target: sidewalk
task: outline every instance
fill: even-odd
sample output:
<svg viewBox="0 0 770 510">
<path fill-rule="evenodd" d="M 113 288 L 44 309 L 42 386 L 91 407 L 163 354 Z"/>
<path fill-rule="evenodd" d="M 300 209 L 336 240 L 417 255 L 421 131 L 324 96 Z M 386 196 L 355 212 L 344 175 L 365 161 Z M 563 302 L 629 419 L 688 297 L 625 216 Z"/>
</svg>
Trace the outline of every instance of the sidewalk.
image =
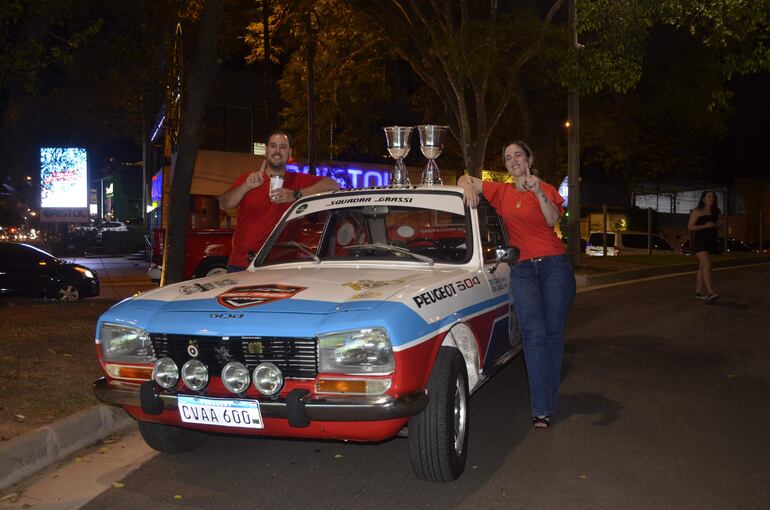
<svg viewBox="0 0 770 510">
<path fill-rule="evenodd" d="M 134 421 L 122 409 L 103 405 L 97 405 L 13 439 L 0 446 L 0 491 L 40 470 L 114 433 L 132 425 Z M 697 270 L 697 262 L 688 262 L 672 265 L 645 266 L 641 264 L 609 258 L 593 257 L 599 260 L 584 260 L 576 270 L 576 279 L 579 288 L 586 291 L 594 287 L 646 278 L 685 273 Z M 770 263 L 770 255 L 716 260 L 714 268 Z"/>
</svg>

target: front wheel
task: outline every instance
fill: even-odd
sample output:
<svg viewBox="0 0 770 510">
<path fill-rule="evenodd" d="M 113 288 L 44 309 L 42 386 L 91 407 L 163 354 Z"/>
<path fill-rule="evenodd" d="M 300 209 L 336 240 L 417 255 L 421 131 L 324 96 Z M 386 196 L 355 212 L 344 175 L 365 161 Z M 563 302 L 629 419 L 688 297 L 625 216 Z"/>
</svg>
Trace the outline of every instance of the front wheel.
<svg viewBox="0 0 770 510">
<path fill-rule="evenodd" d="M 61 301 L 77 301 L 80 297 L 79 291 L 77 287 L 73 285 L 66 284 L 62 284 L 58 290 L 56 296 Z"/>
<path fill-rule="evenodd" d="M 456 348 L 441 346 L 428 383 L 429 402 L 424 410 L 410 419 L 408 426 L 408 434 L 410 458 L 414 472 L 420 478 L 427 481 L 444 482 L 455 481 L 462 473 L 466 464 L 467 452 L 469 416 L 467 373 L 463 357 Z"/>
<path fill-rule="evenodd" d="M 180 453 L 192 450 L 203 444 L 206 440 L 208 436 L 202 432 L 166 425 L 148 422 L 144 422 L 138 421 L 138 427 L 143 439 L 150 447 L 158 451 L 166 453 Z"/>
</svg>

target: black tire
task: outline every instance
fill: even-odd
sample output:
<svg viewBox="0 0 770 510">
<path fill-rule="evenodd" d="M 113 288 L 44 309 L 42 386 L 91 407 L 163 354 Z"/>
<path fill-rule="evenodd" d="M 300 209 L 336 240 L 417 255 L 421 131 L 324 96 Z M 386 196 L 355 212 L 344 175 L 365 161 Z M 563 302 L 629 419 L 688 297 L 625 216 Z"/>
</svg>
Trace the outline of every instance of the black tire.
<svg viewBox="0 0 770 510">
<path fill-rule="evenodd" d="M 158 451 L 166 453 L 180 453 L 192 450 L 203 444 L 209 436 L 202 432 L 161 424 L 139 421 L 138 426 L 142 437 L 148 446 Z"/>
<path fill-rule="evenodd" d="M 202 263 L 196 270 L 194 274 L 197 278 L 227 273 L 227 259 L 221 260 L 209 261 Z"/>
<path fill-rule="evenodd" d="M 467 457 L 469 414 L 468 381 L 465 364 L 462 356 L 456 348 L 448 347 L 441 347 L 435 362 L 428 385 L 429 402 L 424 410 L 410 419 L 408 426 L 408 435 L 410 459 L 414 472 L 420 479 L 436 482 L 448 482 L 456 480 L 463 472 Z"/>
</svg>

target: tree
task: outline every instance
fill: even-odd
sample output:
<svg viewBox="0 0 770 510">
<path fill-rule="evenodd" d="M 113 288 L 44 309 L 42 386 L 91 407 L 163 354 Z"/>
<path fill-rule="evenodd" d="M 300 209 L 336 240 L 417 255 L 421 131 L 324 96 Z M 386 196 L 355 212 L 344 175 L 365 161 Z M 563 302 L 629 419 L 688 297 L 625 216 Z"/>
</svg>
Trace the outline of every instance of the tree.
<svg viewBox="0 0 770 510">
<path fill-rule="evenodd" d="M 200 142 L 205 107 L 212 86 L 215 80 L 218 66 L 217 61 L 219 25 L 222 8 L 222 0 L 205 0 L 198 35 L 198 42 L 196 50 L 185 85 L 176 162 L 173 169 L 170 194 L 165 200 L 170 200 L 163 266 L 162 285 L 183 281 L 184 248 L 189 216 L 189 198 L 194 167 Z"/>
<path fill-rule="evenodd" d="M 580 39 L 587 46 L 575 52 L 575 57 L 565 71 L 563 83 L 580 83 L 583 91 L 591 92 L 583 101 L 583 115 L 591 121 L 583 125 L 580 135 L 584 161 L 589 165 L 597 164 L 607 171 L 642 177 L 703 175 L 715 166 L 717 145 L 725 137 L 732 93 L 729 85 L 733 77 L 770 70 L 770 0 L 659 0 L 655 2 L 617 2 L 610 0 L 583 0 L 578 11 Z"/>
<path fill-rule="evenodd" d="M 565 1 L 555 0 L 543 6 L 541 2 L 492 0 L 485 2 L 462 0 L 454 2 L 430 2 L 418 0 L 394 0 L 378 2 L 363 0 L 348 0 L 349 4 L 365 14 L 378 33 L 410 66 L 413 71 L 438 97 L 444 109 L 446 121 L 461 147 L 466 168 L 471 175 L 479 176 L 485 160 L 489 138 L 512 100 L 524 106 L 527 88 L 527 72 L 536 59 L 552 57 L 555 48 L 567 48 L 564 31 L 552 25 L 555 17 Z M 518 108 L 522 126 L 531 125 L 531 112 L 526 108 Z"/>
<path fill-rule="evenodd" d="M 583 98 L 581 109 L 587 121 L 581 126 L 581 140 L 583 148 L 583 161 L 586 166 L 601 168 L 606 172 L 631 178 L 688 177 L 707 175 L 717 161 L 716 150 L 726 134 L 728 110 L 709 108 L 716 92 L 722 90 L 722 78 L 719 71 L 714 65 L 716 58 L 713 51 L 703 47 L 681 30 L 659 24 L 651 31 L 641 77 L 634 89 L 623 93 L 595 93 Z"/>
<path fill-rule="evenodd" d="M 389 76 L 395 57 L 384 41 L 371 32 L 365 19 L 340 0 L 275 2 L 269 30 L 272 35 L 272 61 L 280 64 L 283 71 L 278 84 L 285 105 L 281 112 L 282 127 L 294 135 L 293 142 L 296 154 L 306 153 L 308 147 L 307 120 L 307 88 L 308 67 L 306 46 L 309 42 L 306 21 L 309 14 L 315 43 L 314 60 L 314 86 L 315 122 L 318 128 L 317 145 L 322 158 L 334 159 L 346 154 L 384 154 L 384 136 L 380 129 L 384 122 L 395 122 L 394 105 L 401 97 L 405 106 L 408 102 L 408 95 L 403 92 L 403 83 Z M 252 49 L 246 60 L 251 63 L 263 62 L 263 22 L 249 23 L 246 43 Z"/>
<path fill-rule="evenodd" d="M 47 0 L 28 1 L 11 0 L 0 3 L 0 43 L 4 47 L 0 57 L 0 146 L 1 172 L 16 178 L 34 174 L 39 147 L 44 144 L 71 144 L 88 148 L 92 169 L 104 160 L 99 155 L 117 146 L 133 148 L 135 154 L 140 144 L 144 104 L 157 103 L 157 87 L 163 68 L 162 50 L 164 37 L 173 12 L 168 3 L 139 0 L 135 2 L 62 2 Z M 16 186 L 29 194 L 34 189 Z M 137 157 L 123 152 L 120 157 Z"/>
</svg>

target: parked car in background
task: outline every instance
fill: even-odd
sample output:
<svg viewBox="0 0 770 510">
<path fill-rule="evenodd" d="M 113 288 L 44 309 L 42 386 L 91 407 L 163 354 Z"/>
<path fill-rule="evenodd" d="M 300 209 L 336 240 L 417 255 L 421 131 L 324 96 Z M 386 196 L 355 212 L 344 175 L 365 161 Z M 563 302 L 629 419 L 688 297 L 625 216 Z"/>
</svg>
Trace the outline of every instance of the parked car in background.
<svg viewBox="0 0 770 510">
<path fill-rule="evenodd" d="M 96 330 L 96 345 L 104 376 L 93 384 L 100 401 L 124 407 L 136 420 L 146 444 L 161 452 L 178 453 L 201 446 L 208 433 L 227 433 L 250 437 L 283 437 L 379 443 L 394 437 L 408 424 L 409 453 L 414 471 L 421 479 L 446 482 L 459 477 L 465 465 L 469 442 L 469 396 L 522 349 L 518 321 L 508 296 L 510 264 L 518 258 L 518 250 L 508 247 L 502 220 L 485 200 L 472 210 L 463 204 L 463 190 L 456 186 L 414 186 L 345 190 L 302 198 L 291 206 L 247 270 L 173 284 L 124 300 L 100 317 Z M 493 443 L 498 439 L 491 436 L 480 439 Z"/>
<path fill-rule="evenodd" d="M 754 251 L 742 241 L 731 237 L 727 242 L 727 253 L 742 253 Z M 683 255 L 691 255 L 690 250 L 690 240 L 686 239 L 680 246 L 680 253 Z M 724 248 L 724 239 L 720 238 L 718 241 L 718 254 L 725 253 Z"/>
<path fill-rule="evenodd" d="M 761 242 L 761 248 L 759 242 L 752 243 L 748 245 L 751 251 L 758 253 L 770 253 L 770 240 Z"/>
<path fill-rule="evenodd" d="M 128 230 L 126 223 L 119 221 L 107 221 L 103 222 L 100 228 L 101 231 L 127 232 Z"/>
<path fill-rule="evenodd" d="M 27 244 L 8 242 L 0 242 L 0 295 L 24 297 L 33 297 L 73 301 L 84 298 L 98 296 L 100 291 L 100 282 L 97 274 L 85 266 L 65 262 L 38 248 Z"/>
<path fill-rule="evenodd" d="M 643 255 L 648 253 L 648 233 L 639 231 L 619 231 L 615 232 L 606 232 L 607 256 L 632 255 Z M 590 256 L 603 256 L 603 232 L 590 232 L 586 247 L 585 253 Z M 657 234 L 652 234 L 650 239 L 652 244 L 652 254 L 659 255 L 672 255 L 676 253 L 672 246 L 664 238 Z"/>
</svg>

